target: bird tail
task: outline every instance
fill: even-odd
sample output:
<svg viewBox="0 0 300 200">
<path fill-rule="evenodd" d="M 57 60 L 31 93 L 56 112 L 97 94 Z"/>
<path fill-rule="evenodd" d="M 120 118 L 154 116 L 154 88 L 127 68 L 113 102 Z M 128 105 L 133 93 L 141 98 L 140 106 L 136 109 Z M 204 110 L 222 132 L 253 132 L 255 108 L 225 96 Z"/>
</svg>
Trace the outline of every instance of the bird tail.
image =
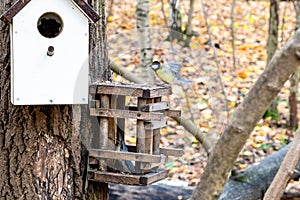
<svg viewBox="0 0 300 200">
<path fill-rule="evenodd" d="M 174 82 L 174 83 L 182 85 L 187 84 L 192 84 L 193 82 L 189 80 L 178 78 L 176 78 Z"/>
</svg>

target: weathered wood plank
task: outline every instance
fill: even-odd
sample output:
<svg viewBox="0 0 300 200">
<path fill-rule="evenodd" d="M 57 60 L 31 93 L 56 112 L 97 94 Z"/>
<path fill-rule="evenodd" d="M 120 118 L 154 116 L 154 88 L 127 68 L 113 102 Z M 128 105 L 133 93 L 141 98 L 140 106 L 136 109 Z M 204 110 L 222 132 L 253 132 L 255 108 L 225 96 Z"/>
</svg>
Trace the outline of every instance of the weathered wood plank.
<svg viewBox="0 0 300 200">
<path fill-rule="evenodd" d="M 166 122 L 166 118 L 165 117 L 160 121 L 151 121 L 147 122 L 147 120 L 144 125 L 145 126 L 145 130 L 153 130 L 162 128 L 167 126 Z"/>
<path fill-rule="evenodd" d="M 168 156 L 173 156 L 178 157 L 182 156 L 184 152 L 183 153 L 183 149 L 167 148 L 160 148 L 160 153 Z"/>
<path fill-rule="evenodd" d="M 155 172 L 151 172 L 147 174 L 143 175 L 135 175 L 125 174 L 106 172 L 97 171 L 95 172 L 89 172 L 89 177 L 90 177 L 89 181 L 101 182 L 112 183 L 120 184 L 135 185 L 141 185 L 145 186 L 166 178 L 168 177 L 168 170 L 164 169 L 160 169 Z"/>
<path fill-rule="evenodd" d="M 139 153 L 145 153 L 146 149 L 145 145 L 146 141 L 145 142 L 146 135 L 146 131 L 144 125 L 144 120 L 137 120 L 137 124 L 136 141 L 136 152 Z M 147 99 L 139 97 L 138 96 L 137 105 L 139 107 L 144 106 L 146 103 L 147 105 Z M 141 167 L 142 163 L 140 162 L 136 162 L 135 165 L 135 171 L 138 173 L 142 172 L 141 171 Z"/>
<path fill-rule="evenodd" d="M 181 111 L 179 110 L 166 110 L 165 113 L 166 116 L 171 117 L 181 117 Z"/>
<path fill-rule="evenodd" d="M 108 143 L 109 125 L 109 119 L 106 117 L 101 117 L 100 120 L 100 130 L 99 128 L 100 135 L 99 140 L 100 148 L 103 149 L 108 148 Z M 110 96 L 108 95 L 101 95 L 100 100 L 100 107 L 104 109 L 109 108 L 110 104 Z"/>
<path fill-rule="evenodd" d="M 121 137 L 125 138 L 124 132 L 125 128 L 125 119 L 123 118 L 117 118 L 117 134 L 120 134 L 121 136 Z M 119 109 L 124 110 L 125 108 L 125 100 L 126 102 L 125 96 L 117 96 L 117 103 L 116 108 Z"/>
<path fill-rule="evenodd" d="M 160 128 L 163 128 L 159 126 L 155 126 L 155 124 L 151 127 L 154 128 L 153 133 L 153 153 L 154 155 L 158 155 L 160 154 L 160 150 L 159 145 L 160 147 Z M 156 103 L 162 103 L 161 101 L 161 97 L 157 97 L 159 98 L 155 98 L 154 101 Z M 165 119 L 164 126 L 166 126 L 166 121 Z M 169 107 L 169 102 L 167 102 L 168 104 L 167 106 Z"/>
<path fill-rule="evenodd" d="M 101 158 L 115 159 L 124 160 L 128 160 L 142 162 L 157 163 L 162 163 L 165 157 L 164 155 L 154 155 L 143 153 L 124 152 L 122 151 L 105 150 L 97 149 L 89 149 L 89 155 L 90 157 Z"/>
<path fill-rule="evenodd" d="M 164 101 L 164 102 L 149 103 L 141 107 L 139 107 L 140 112 L 141 111 L 150 112 L 154 111 L 167 110 L 169 109 L 169 102 Z"/>
<path fill-rule="evenodd" d="M 137 84 L 131 85 L 122 85 L 114 83 L 98 83 L 90 86 L 89 90 L 90 94 L 96 94 L 94 93 L 103 94 L 110 94 L 127 96 L 131 96 L 147 98 L 151 98 L 165 96 L 172 94 L 172 90 L 170 86 L 168 85 L 153 86 L 145 85 L 135 85 Z"/>
<path fill-rule="evenodd" d="M 156 169 L 160 166 L 166 163 L 167 159 L 167 156 L 162 154 L 160 155 L 161 157 L 161 162 L 159 163 L 142 163 L 141 168 L 142 171 L 146 171 L 148 172 L 156 168 Z"/>
<path fill-rule="evenodd" d="M 164 110 L 166 111 L 162 111 L 162 113 L 164 112 L 166 116 L 171 117 L 181 117 L 181 111 L 179 110 Z M 136 111 L 138 111 L 139 110 L 137 106 L 125 106 L 125 110 Z M 155 113 L 159 113 L 158 111 Z"/>
<path fill-rule="evenodd" d="M 145 127 L 145 149 L 144 153 L 152 154 L 153 140 L 153 130 L 151 129 L 146 129 Z M 154 103 L 154 99 L 152 97 L 151 99 L 147 99 L 146 102 L 147 105 Z M 144 121 L 144 128 L 147 122 Z"/>
<path fill-rule="evenodd" d="M 92 179 L 89 180 L 92 181 L 101 182 L 112 183 L 120 184 L 135 185 L 142 185 L 140 182 L 140 176 L 136 175 L 122 174 L 117 173 L 105 172 L 98 171 L 96 172 L 89 172 L 93 174 Z"/>
<path fill-rule="evenodd" d="M 150 184 L 166 178 L 168 177 L 168 174 L 169 170 L 165 169 L 160 169 L 156 171 L 158 172 L 156 173 L 150 173 L 143 175 L 140 179 L 140 183 L 144 185 L 148 185 Z"/>
<path fill-rule="evenodd" d="M 183 149 L 171 148 L 161 147 L 160 149 L 159 147 L 160 154 L 166 155 L 169 156 L 173 156 L 178 157 L 182 156 L 184 152 L 183 153 Z M 131 152 L 135 152 L 136 150 L 136 146 L 131 145 L 127 145 L 128 150 Z"/>
<path fill-rule="evenodd" d="M 139 111 L 123 110 L 109 109 L 99 108 L 95 109 L 91 108 L 90 111 L 90 115 L 93 116 L 109 117 L 126 118 L 130 118 L 142 120 L 161 120 L 163 116 L 163 113 L 153 112 L 143 112 Z"/>
</svg>

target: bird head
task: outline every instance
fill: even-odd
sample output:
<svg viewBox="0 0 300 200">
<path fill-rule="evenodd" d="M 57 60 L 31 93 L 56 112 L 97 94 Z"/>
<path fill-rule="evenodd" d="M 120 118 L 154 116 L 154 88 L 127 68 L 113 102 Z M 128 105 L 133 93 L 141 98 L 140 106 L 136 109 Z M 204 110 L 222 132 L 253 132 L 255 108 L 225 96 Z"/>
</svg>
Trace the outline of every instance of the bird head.
<svg viewBox="0 0 300 200">
<path fill-rule="evenodd" d="M 152 61 L 151 67 L 154 71 L 158 70 L 161 66 L 161 63 L 158 61 L 154 61 L 153 63 Z"/>
</svg>

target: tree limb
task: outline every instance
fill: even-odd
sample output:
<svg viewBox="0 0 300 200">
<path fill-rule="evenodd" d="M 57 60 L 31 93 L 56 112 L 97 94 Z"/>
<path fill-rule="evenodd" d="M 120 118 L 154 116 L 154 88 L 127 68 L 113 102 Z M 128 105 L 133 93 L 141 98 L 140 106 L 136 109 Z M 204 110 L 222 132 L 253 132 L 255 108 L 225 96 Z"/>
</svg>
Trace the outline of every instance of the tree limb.
<svg viewBox="0 0 300 200">
<path fill-rule="evenodd" d="M 204 200 L 217 199 L 220 195 L 226 182 L 228 175 L 231 170 L 233 165 L 245 143 L 256 124 L 261 118 L 263 114 L 273 100 L 279 92 L 292 73 L 295 72 L 300 63 L 300 31 L 297 31 L 294 37 L 275 55 L 274 55 L 267 68 L 261 75 L 247 95 L 242 103 L 238 107 L 234 115 L 230 118 L 229 122 L 220 138 L 214 147 L 210 156 L 204 172 L 201 177 L 201 180 L 193 194 L 191 200 L 198 199 Z"/>
</svg>

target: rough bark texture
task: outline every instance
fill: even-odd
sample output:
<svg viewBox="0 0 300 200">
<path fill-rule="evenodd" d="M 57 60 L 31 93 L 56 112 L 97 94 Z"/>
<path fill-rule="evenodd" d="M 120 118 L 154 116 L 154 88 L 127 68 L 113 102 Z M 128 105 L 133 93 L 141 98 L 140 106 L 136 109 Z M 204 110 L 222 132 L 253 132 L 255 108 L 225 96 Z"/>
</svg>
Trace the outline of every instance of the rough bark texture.
<svg viewBox="0 0 300 200">
<path fill-rule="evenodd" d="M 90 5 L 92 5 L 96 12 L 100 14 L 100 19 L 98 23 L 92 24 L 90 26 L 90 57 L 89 61 L 90 65 L 90 76 L 91 82 L 94 82 L 100 79 L 103 80 L 110 80 L 111 78 L 111 73 L 109 68 L 107 67 L 109 63 L 108 58 L 107 44 L 106 27 L 106 0 L 89 0 Z"/>
<path fill-rule="evenodd" d="M 258 121 L 260 120 L 263 114 L 289 77 L 294 72 L 295 72 L 300 63 L 300 32 L 298 30 L 296 35 L 273 57 L 269 64 L 269 65 L 256 82 L 254 86 L 247 95 L 242 103 L 238 107 L 235 113 L 231 118 L 222 135 L 216 144 L 210 156 L 204 172 L 201 177 L 201 180 L 191 199 L 203 199 L 207 200 L 212 199 L 217 199 L 221 193 L 226 182 L 229 173 L 235 160 L 236 160 L 249 135 Z"/>
<path fill-rule="evenodd" d="M 80 159 L 80 142 L 76 127 L 72 123 L 72 107 L 67 105 L 61 106 L 13 106 L 10 101 L 10 50 L 9 25 L 5 24 L 1 20 L 0 25 L 0 91 L 1 100 L 0 103 L 0 171 L 1 175 L 0 188 L 0 199 L 56 199 L 83 198 L 81 172 L 79 167 Z M 0 13 L 2 13 L 12 5 L 13 1 L 9 0 L 2 0 L 0 3 Z"/>
<path fill-rule="evenodd" d="M 140 56 L 142 75 L 143 78 L 148 82 L 153 82 L 154 78 L 154 75 L 151 70 L 149 66 L 152 62 L 152 55 L 151 40 L 149 26 L 149 0 L 138 0 L 137 3 L 137 8 L 136 12 L 137 18 L 137 23 L 138 37 Z"/>
<path fill-rule="evenodd" d="M 278 35 L 279 17 L 279 5 L 280 1 L 278 0 L 270 0 L 270 7 L 269 26 L 267 43 L 267 63 L 269 63 L 269 62 L 273 56 L 277 48 L 278 44 Z"/>
<path fill-rule="evenodd" d="M 0 95 L 1 99 L 0 104 L 0 172 L 2 177 L 0 183 L 0 199 L 86 199 L 85 189 L 86 183 L 84 179 L 85 167 L 85 160 L 86 153 L 80 139 L 80 128 L 87 126 L 88 122 L 85 123 L 83 118 L 78 115 L 81 111 L 79 106 L 62 105 L 46 106 L 13 106 L 10 101 L 10 50 L 9 25 L 0 21 Z M 106 80 L 110 75 L 108 68 L 107 62 L 97 69 L 91 72 L 100 74 Z M 0 1 L 0 13 L 2 13 L 12 5 L 15 1 L 7 0 Z M 96 45 L 93 48 L 99 48 L 99 52 L 106 54 L 100 50 L 106 46 Z M 89 137 L 89 132 L 85 131 L 82 137 L 84 139 Z M 91 192 L 89 196 L 100 194 L 99 192 Z M 97 35 L 91 35 L 91 37 L 104 38 Z M 101 194 L 108 194 L 108 189 Z M 84 112 L 88 113 L 88 106 Z M 94 60 L 95 65 L 100 63 Z M 102 26 L 101 31 L 106 30 Z M 93 54 L 95 58 L 97 54 Z M 98 70 L 103 71 L 99 73 Z"/>
<path fill-rule="evenodd" d="M 90 56 L 89 60 L 90 66 L 90 79 L 91 83 L 98 81 L 111 80 L 111 73 L 109 65 L 107 46 L 106 23 L 106 0 L 89 0 L 90 5 L 92 5 L 96 12 L 100 14 L 100 19 L 98 23 L 90 25 Z M 81 126 L 82 140 L 84 144 L 84 148 L 99 148 L 102 141 L 99 135 L 100 131 L 97 118 L 89 116 L 89 109 L 88 105 L 84 106 L 81 106 L 82 114 L 82 121 Z M 93 200 L 99 199 L 104 200 L 108 199 L 108 195 L 109 189 L 107 183 L 88 182 L 84 181 L 88 186 L 84 186 L 88 188 L 88 194 L 87 198 Z"/>
<path fill-rule="evenodd" d="M 296 72 L 291 76 L 290 81 L 290 86 L 289 107 L 290 116 L 289 117 L 289 126 L 291 130 L 297 129 L 298 125 L 298 121 L 297 112 L 298 114 L 297 105 L 297 97 L 298 87 L 300 76 L 300 68 L 298 68 Z M 294 5 L 296 12 L 296 26 L 295 30 L 298 30 L 300 26 L 300 2 L 295 0 Z"/>
</svg>

